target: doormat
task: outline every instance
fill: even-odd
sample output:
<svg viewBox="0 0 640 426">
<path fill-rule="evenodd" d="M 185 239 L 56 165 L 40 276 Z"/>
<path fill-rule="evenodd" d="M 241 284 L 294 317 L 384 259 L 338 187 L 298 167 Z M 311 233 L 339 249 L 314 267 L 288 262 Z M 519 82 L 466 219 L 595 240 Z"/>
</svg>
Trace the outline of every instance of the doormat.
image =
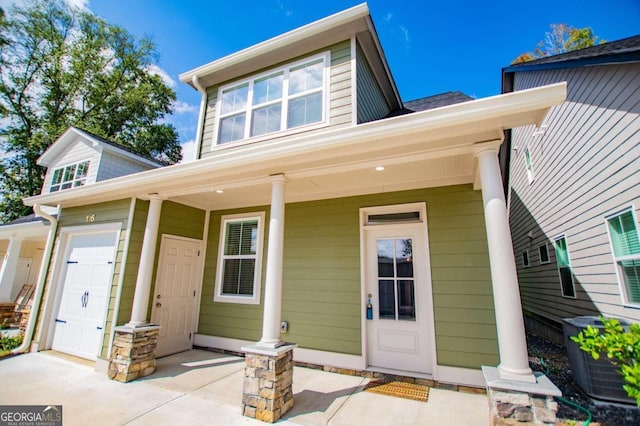
<svg viewBox="0 0 640 426">
<path fill-rule="evenodd" d="M 397 397 L 419 401 L 427 402 L 430 388 L 427 386 L 399 381 L 377 380 L 373 380 L 366 385 L 364 391 Z"/>
</svg>

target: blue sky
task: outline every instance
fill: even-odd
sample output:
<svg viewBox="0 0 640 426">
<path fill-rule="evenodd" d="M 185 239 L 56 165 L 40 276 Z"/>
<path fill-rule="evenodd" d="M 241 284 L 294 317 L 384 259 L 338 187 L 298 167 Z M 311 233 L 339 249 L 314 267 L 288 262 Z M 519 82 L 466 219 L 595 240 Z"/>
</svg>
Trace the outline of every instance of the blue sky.
<svg viewBox="0 0 640 426">
<path fill-rule="evenodd" d="M 565 0 L 507 1 L 449 0 L 445 1 L 417 0 L 371 0 L 368 5 L 391 70 L 403 100 L 409 100 L 453 90 L 459 90 L 474 97 L 485 97 L 500 93 L 500 70 L 522 52 L 532 50 L 544 36 L 551 23 L 566 23 L 575 27 L 591 27 L 598 36 L 609 41 L 640 34 L 640 0 Z M 135 35 L 151 37 L 157 45 L 159 71 L 178 93 L 176 112 L 170 119 L 178 129 L 187 160 L 191 158 L 200 96 L 195 90 L 178 80 L 179 74 L 308 23 L 361 3 L 357 0 L 328 0 L 311 2 L 296 0 L 208 0 L 66 0 L 96 14 L 110 22 L 122 26 Z M 5 7 L 12 0 L 0 0 L 0 6 Z"/>
</svg>

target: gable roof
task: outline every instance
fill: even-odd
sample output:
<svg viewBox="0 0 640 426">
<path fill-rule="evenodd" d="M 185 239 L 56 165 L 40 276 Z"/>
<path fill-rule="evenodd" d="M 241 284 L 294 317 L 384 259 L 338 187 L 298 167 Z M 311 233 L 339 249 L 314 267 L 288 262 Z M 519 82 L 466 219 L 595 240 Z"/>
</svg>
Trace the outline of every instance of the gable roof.
<svg viewBox="0 0 640 426">
<path fill-rule="evenodd" d="M 410 101 L 403 102 L 403 108 L 389 113 L 386 118 L 423 111 L 469 101 L 473 100 L 473 98 L 459 91 L 452 91 L 421 98 Z"/>
<path fill-rule="evenodd" d="M 353 7 L 282 34 L 181 74 L 179 79 L 197 89 L 201 87 L 205 88 L 241 77 L 312 52 L 339 42 L 355 37 L 362 48 L 376 78 L 381 84 L 384 96 L 393 109 L 401 108 L 400 96 L 389 68 L 366 3 L 363 3 Z"/>
<path fill-rule="evenodd" d="M 129 148 L 106 139 L 78 127 L 70 126 L 53 144 L 49 146 L 39 158 L 37 164 L 44 166 L 49 166 L 56 157 L 78 136 L 80 136 L 90 141 L 94 146 L 98 145 L 103 149 L 112 153 L 155 168 L 165 166 L 166 164 L 150 157 L 139 154 Z"/>
</svg>

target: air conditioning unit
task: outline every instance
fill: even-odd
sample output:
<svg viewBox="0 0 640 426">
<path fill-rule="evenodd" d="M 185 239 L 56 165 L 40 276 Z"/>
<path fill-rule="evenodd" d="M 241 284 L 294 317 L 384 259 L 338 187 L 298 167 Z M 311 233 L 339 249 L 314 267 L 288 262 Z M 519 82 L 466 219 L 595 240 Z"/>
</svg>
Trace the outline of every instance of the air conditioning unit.
<svg viewBox="0 0 640 426">
<path fill-rule="evenodd" d="M 590 354 L 581 350 L 578 345 L 570 339 L 588 326 L 604 329 L 604 325 L 598 316 L 581 316 L 579 317 L 563 319 L 563 328 L 565 343 L 573 379 L 586 394 L 594 398 L 609 401 L 632 404 L 636 404 L 635 399 L 630 398 L 622 387 L 624 383 L 622 377 L 615 366 L 605 358 L 594 360 Z M 626 321 L 618 319 L 623 327 L 631 325 Z"/>
</svg>

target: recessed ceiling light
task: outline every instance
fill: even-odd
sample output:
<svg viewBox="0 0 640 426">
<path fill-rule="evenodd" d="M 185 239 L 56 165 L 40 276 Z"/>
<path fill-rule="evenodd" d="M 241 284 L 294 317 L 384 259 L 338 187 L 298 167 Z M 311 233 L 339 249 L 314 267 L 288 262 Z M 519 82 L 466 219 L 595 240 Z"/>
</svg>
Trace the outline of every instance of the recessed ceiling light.
<svg viewBox="0 0 640 426">
<path fill-rule="evenodd" d="M 224 192 L 224 190 L 220 189 L 217 189 L 215 192 L 219 194 L 225 193 Z"/>
<path fill-rule="evenodd" d="M 384 171 L 385 169 L 385 167 L 383 166 L 378 166 L 374 169 L 377 171 Z"/>
</svg>

